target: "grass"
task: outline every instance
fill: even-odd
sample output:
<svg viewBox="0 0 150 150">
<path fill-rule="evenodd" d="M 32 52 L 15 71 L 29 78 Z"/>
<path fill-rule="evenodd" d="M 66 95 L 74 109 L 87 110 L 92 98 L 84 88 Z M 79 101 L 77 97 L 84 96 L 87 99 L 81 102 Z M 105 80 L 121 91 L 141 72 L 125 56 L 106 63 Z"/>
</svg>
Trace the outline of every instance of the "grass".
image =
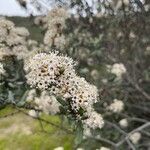
<svg viewBox="0 0 150 150">
<path fill-rule="evenodd" d="M 39 121 L 28 116 L 22 113 L 15 114 L 15 115 L 4 118 L 2 116 L 9 114 L 15 111 L 17 111 L 16 110 L 9 106 L 0 111 L 0 117 L 1 121 L 0 128 L 0 150 L 48 150 L 52 150 L 57 147 L 62 146 L 63 146 L 65 150 L 70 150 L 72 149 L 73 141 L 74 137 L 71 135 L 60 129 L 55 127 L 48 124 L 43 123 L 43 127 L 45 131 L 46 132 L 42 131 L 41 126 Z M 57 116 L 47 116 L 45 115 L 41 118 L 47 119 L 57 125 L 61 125 L 61 119 Z"/>
</svg>

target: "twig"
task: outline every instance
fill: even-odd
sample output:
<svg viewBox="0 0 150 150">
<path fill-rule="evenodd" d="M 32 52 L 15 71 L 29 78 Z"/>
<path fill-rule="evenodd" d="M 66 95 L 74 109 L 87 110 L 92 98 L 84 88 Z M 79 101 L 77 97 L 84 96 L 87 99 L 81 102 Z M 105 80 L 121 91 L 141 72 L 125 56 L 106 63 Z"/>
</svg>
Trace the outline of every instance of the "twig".
<svg viewBox="0 0 150 150">
<path fill-rule="evenodd" d="M 0 119 L 10 117 L 8 116 L 12 116 L 20 112 L 18 109 L 17 111 L 13 112 L 12 113 L 1 116 L 0 115 Z"/>
<path fill-rule="evenodd" d="M 139 131 L 143 130 L 143 129 L 148 127 L 149 125 L 150 127 L 150 122 L 148 122 L 144 124 L 137 128 L 133 130 L 129 133 L 127 135 L 125 138 L 116 144 L 117 146 L 117 147 L 124 143 L 133 133 Z"/>
<path fill-rule="evenodd" d="M 94 138 L 95 140 L 99 140 L 113 146 L 114 147 L 116 147 L 116 144 L 113 142 L 107 139 L 100 137 L 96 138 L 95 136 Z M 92 138 L 93 138 L 93 137 L 92 136 Z"/>
<path fill-rule="evenodd" d="M 73 132 L 72 131 L 67 129 L 63 127 L 60 127 L 60 126 L 53 123 L 42 118 L 38 117 L 36 118 L 31 116 L 26 112 L 22 110 L 17 107 L 16 109 L 17 109 L 24 114 L 33 118 L 33 119 L 38 120 L 42 122 L 44 122 L 53 126 L 60 129 L 65 131 L 69 134 L 73 134 Z"/>
<path fill-rule="evenodd" d="M 129 75 L 128 73 L 127 75 L 127 79 L 129 82 L 130 83 L 131 83 L 133 87 L 143 95 L 146 99 L 150 100 L 150 95 L 143 90 L 137 83 L 135 83 Z"/>
</svg>

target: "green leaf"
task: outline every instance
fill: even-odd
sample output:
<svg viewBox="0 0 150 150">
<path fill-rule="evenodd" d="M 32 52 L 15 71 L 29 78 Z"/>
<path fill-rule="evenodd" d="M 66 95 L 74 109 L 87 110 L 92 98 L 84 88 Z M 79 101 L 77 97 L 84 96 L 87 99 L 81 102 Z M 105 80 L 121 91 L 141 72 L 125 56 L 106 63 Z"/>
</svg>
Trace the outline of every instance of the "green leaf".
<svg viewBox="0 0 150 150">
<path fill-rule="evenodd" d="M 77 146 L 82 142 L 83 138 L 83 129 L 82 124 L 83 123 L 79 122 L 76 128 L 75 136 L 76 134 L 75 138 L 76 136 L 75 141 L 75 145 Z"/>
</svg>

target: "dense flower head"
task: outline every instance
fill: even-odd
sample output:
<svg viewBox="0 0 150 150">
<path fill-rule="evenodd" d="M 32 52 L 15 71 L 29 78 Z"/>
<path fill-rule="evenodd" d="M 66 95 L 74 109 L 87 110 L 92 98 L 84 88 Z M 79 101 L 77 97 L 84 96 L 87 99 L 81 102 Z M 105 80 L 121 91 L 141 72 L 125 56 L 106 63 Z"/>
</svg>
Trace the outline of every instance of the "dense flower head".
<svg viewBox="0 0 150 150">
<path fill-rule="evenodd" d="M 65 74 L 69 79 L 70 75 L 68 75 L 73 73 L 71 72 L 74 72 L 73 66 L 74 68 L 74 64 L 73 60 L 67 57 L 58 56 L 58 53 L 56 52 L 52 52 L 48 54 L 44 53 L 41 53 L 34 56 L 29 62 L 26 66 L 26 70 L 32 69 L 31 70 L 27 75 L 28 82 L 31 86 L 35 86 L 41 89 L 47 89 L 56 85 L 56 83 L 60 77 L 60 76 L 64 74 L 64 72 L 68 74 Z"/>
<path fill-rule="evenodd" d="M 51 94 L 59 95 L 63 97 L 65 100 L 72 99 L 71 104 L 72 108 L 76 111 L 78 111 L 80 107 L 85 108 L 86 108 L 90 106 L 97 101 L 98 94 L 97 89 L 96 87 L 88 83 L 84 78 L 80 78 L 80 77 L 76 75 L 74 68 L 75 64 L 73 60 L 71 58 L 64 56 L 58 56 L 58 52 L 53 52 L 49 54 L 44 53 L 36 54 L 27 66 L 26 70 L 29 70 L 29 72 L 26 76 L 28 80 L 28 82 L 31 86 L 39 88 L 43 90 L 49 90 Z"/>
<path fill-rule="evenodd" d="M 60 55 L 58 55 L 58 52 L 53 52 L 49 53 L 42 53 L 36 54 L 33 58 L 28 61 L 30 62 L 26 64 L 26 66 L 25 70 L 27 71 L 27 75 L 26 76 L 28 84 L 39 89 L 48 91 L 50 95 L 54 95 L 57 97 L 61 97 L 64 101 L 69 102 L 70 106 L 71 106 L 71 110 L 77 119 L 82 119 L 82 117 L 88 118 L 83 120 L 83 125 L 84 123 L 86 127 L 97 128 L 101 128 L 103 125 L 103 120 L 101 115 L 97 113 L 93 110 L 93 104 L 97 102 L 98 96 L 98 92 L 97 88 L 89 83 L 83 78 L 77 76 L 74 68 L 76 64 L 72 59 L 66 56 Z M 47 99 L 47 101 L 39 101 L 39 105 L 42 107 L 49 103 L 49 100 L 53 100 L 48 98 L 43 98 L 43 99 Z M 80 114 L 81 108 L 83 113 Z M 47 111 L 50 109 L 48 106 Z M 44 103 L 46 104 L 42 104 L 42 102 Z M 70 110 L 66 110 L 69 111 L 70 113 Z"/>
</svg>

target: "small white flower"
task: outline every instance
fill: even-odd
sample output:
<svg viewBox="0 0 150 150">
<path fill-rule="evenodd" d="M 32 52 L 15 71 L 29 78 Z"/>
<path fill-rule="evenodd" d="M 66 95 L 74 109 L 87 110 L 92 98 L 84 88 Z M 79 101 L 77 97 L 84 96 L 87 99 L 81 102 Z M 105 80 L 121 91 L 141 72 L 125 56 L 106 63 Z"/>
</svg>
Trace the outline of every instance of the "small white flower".
<svg viewBox="0 0 150 150">
<path fill-rule="evenodd" d="M 56 147 L 58 148 L 54 148 L 54 150 L 64 150 L 64 148 L 62 147 Z"/>
<path fill-rule="evenodd" d="M 110 148 L 105 147 L 101 147 L 100 150 L 110 150 Z"/>
<path fill-rule="evenodd" d="M 89 127 L 84 127 L 83 132 L 83 138 L 86 138 L 91 136 L 92 135 L 91 130 Z"/>
<path fill-rule="evenodd" d="M 95 69 L 91 71 L 91 75 L 94 80 L 98 80 L 99 76 L 99 72 Z"/>
<path fill-rule="evenodd" d="M 136 37 L 136 36 L 132 30 L 129 35 L 130 38 L 133 39 Z"/>
<path fill-rule="evenodd" d="M 105 79 L 100 80 L 103 82 L 101 83 L 107 84 L 108 80 L 104 78 Z"/>
<path fill-rule="evenodd" d="M 141 138 L 141 133 L 137 132 L 136 132 L 132 134 L 131 134 L 129 138 L 132 142 L 132 143 L 137 144 Z"/>
<path fill-rule="evenodd" d="M 75 150 L 85 150 L 82 148 L 78 148 Z"/>
<path fill-rule="evenodd" d="M 118 79 L 122 79 L 121 78 L 124 73 L 126 73 L 126 69 L 124 65 L 121 63 L 116 63 L 112 65 L 110 71 L 112 73 L 116 75 Z"/>
<path fill-rule="evenodd" d="M 34 110 L 29 110 L 28 114 L 32 117 L 35 118 L 39 117 L 38 116 L 38 113 Z"/>
<path fill-rule="evenodd" d="M 126 118 L 124 119 L 123 119 L 119 121 L 119 125 L 123 128 L 129 127 L 128 126 L 128 122 Z"/>
</svg>

